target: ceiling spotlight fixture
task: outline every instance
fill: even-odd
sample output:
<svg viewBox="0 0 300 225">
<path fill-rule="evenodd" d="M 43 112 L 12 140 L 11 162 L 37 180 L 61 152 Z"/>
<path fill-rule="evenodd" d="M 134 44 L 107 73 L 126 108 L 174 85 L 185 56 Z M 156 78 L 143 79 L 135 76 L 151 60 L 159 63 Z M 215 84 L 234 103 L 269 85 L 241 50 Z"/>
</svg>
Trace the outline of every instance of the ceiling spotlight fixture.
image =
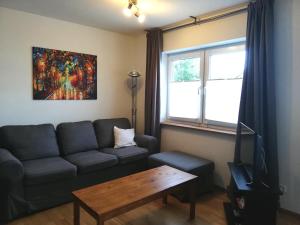
<svg viewBox="0 0 300 225">
<path fill-rule="evenodd" d="M 145 19 L 145 15 L 144 14 L 140 14 L 142 15 L 139 15 L 138 20 L 139 23 L 144 23 Z"/>
<path fill-rule="evenodd" d="M 128 17 L 132 16 L 133 15 L 137 18 L 139 23 L 143 23 L 144 22 L 146 17 L 144 16 L 146 15 L 142 14 L 138 6 L 138 0 L 128 0 L 128 4 L 126 8 L 123 9 L 123 14 Z"/>
<path fill-rule="evenodd" d="M 123 12 L 125 16 L 130 17 L 132 16 L 132 13 L 130 9 L 126 8 L 124 8 Z"/>
</svg>

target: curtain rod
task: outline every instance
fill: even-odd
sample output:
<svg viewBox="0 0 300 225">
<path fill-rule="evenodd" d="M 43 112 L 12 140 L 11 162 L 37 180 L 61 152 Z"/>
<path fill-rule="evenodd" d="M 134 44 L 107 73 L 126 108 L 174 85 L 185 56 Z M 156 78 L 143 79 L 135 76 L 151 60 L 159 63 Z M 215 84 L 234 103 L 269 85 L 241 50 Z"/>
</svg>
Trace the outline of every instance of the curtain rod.
<svg viewBox="0 0 300 225">
<path fill-rule="evenodd" d="M 197 25 L 198 25 L 214 21 L 228 17 L 243 13 L 247 11 L 248 7 L 243 7 L 245 8 L 242 8 L 232 11 L 218 15 L 210 17 L 205 19 L 201 19 L 197 21 L 197 18 L 195 17 L 190 17 L 192 18 L 196 21 L 189 23 L 188 23 L 181 25 L 169 28 L 163 29 L 162 32 L 164 33 L 176 30 L 181 29 L 192 26 Z"/>
</svg>

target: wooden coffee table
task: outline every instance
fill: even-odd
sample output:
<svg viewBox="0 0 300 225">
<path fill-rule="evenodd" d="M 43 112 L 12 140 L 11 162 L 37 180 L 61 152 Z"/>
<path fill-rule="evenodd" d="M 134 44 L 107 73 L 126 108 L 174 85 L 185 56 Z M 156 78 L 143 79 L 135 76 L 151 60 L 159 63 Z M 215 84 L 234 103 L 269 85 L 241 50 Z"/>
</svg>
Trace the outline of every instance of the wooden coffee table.
<svg viewBox="0 0 300 225">
<path fill-rule="evenodd" d="M 80 207 L 87 211 L 90 215 L 96 219 L 98 225 L 103 225 L 105 221 L 136 208 L 160 198 L 163 198 L 163 202 L 167 204 L 167 195 L 172 192 L 185 186 L 190 189 L 190 219 L 194 219 L 195 215 L 195 183 L 197 176 L 184 172 L 168 166 L 162 166 L 156 168 L 141 172 L 104 183 L 79 190 L 72 193 L 74 198 L 74 225 L 80 225 Z"/>
</svg>

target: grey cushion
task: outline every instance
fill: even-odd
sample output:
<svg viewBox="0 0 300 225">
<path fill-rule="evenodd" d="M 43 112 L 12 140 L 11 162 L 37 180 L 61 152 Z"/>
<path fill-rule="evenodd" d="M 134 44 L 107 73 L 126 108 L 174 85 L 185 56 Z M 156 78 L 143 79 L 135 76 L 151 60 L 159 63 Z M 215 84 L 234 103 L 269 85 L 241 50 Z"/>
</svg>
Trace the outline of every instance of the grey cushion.
<svg viewBox="0 0 300 225">
<path fill-rule="evenodd" d="M 5 126 L 1 128 L 0 133 L 0 139 L 2 139 L 3 147 L 9 150 L 16 157 L 21 161 L 26 160 L 30 160 L 48 157 L 53 157 L 59 155 L 59 151 L 56 138 L 55 130 L 53 124 L 43 124 L 41 125 L 33 125 L 11 126 Z"/>
<path fill-rule="evenodd" d="M 148 155 L 148 151 L 147 149 L 134 146 L 129 146 L 131 147 L 126 147 L 117 149 L 111 148 L 105 148 L 100 150 L 104 152 L 105 153 L 112 154 L 118 157 L 119 160 L 121 164 L 124 164 L 136 161 L 147 157 Z"/>
<path fill-rule="evenodd" d="M 40 159 L 25 161 L 23 162 L 25 177 L 25 184 L 28 185 L 32 185 L 48 183 L 56 182 L 60 180 L 65 180 L 74 178 L 76 175 L 76 166 L 75 166 L 67 161 L 60 157 L 54 157 L 50 158 Z"/>
<path fill-rule="evenodd" d="M 63 155 L 65 155 L 86 151 L 93 150 L 98 148 L 98 145 L 94 130 L 93 125 L 90 121 L 80 121 L 82 122 L 66 123 L 62 123 L 57 126 L 58 141 L 59 143 L 60 149 Z"/>
<path fill-rule="evenodd" d="M 116 126 L 123 129 L 128 129 L 130 128 L 130 124 L 128 119 L 126 118 L 118 118 L 114 119 L 103 119 L 94 121 L 94 124 L 97 140 L 100 148 L 109 148 L 114 146 L 114 136 L 113 127 Z"/>
<path fill-rule="evenodd" d="M 92 172 L 106 168 L 116 165 L 118 162 L 118 160 L 116 156 L 110 154 L 106 154 L 98 151 L 96 150 L 92 150 L 94 151 L 90 151 L 72 154 L 65 157 L 66 160 L 77 166 L 79 175 L 80 174 Z"/>
<path fill-rule="evenodd" d="M 156 154 L 151 155 L 148 160 L 151 168 L 152 167 L 163 165 L 168 165 L 181 170 L 198 175 L 212 171 L 214 168 L 214 164 L 212 161 L 195 156 L 187 154 L 182 152 L 175 151 L 172 151 L 168 152 L 164 152 Z"/>
</svg>

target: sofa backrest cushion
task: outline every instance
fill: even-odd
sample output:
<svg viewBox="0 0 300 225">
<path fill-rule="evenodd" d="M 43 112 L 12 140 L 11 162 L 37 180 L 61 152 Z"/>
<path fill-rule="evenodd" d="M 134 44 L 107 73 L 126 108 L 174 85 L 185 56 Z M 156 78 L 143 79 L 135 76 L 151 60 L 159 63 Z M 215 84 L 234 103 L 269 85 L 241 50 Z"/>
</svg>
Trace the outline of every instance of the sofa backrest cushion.
<svg viewBox="0 0 300 225">
<path fill-rule="evenodd" d="M 57 131 L 58 141 L 60 148 L 61 152 L 63 155 L 67 155 L 75 153 L 98 149 L 98 144 L 96 138 L 94 129 L 93 125 L 91 121 L 82 121 L 78 122 L 62 123 L 57 126 Z"/>
<path fill-rule="evenodd" d="M 22 161 L 50 157 L 54 157 L 59 155 L 59 150 L 56 137 L 55 129 L 52 124 L 43 124 L 39 125 L 21 125 L 5 126 L 0 129 L 0 136 L 3 147 L 8 150 L 17 158 Z"/>
<path fill-rule="evenodd" d="M 114 119 L 102 119 L 94 121 L 94 125 L 97 139 L 99 146 L 99 148 L 103 148 L 112 147 L 114 146 L 114 132 L 113 130 L 114 126 L 124 129 L 128 129 L 131 128 L 129 120 L 126 118 L 118 118 Z"/>
</svg>

